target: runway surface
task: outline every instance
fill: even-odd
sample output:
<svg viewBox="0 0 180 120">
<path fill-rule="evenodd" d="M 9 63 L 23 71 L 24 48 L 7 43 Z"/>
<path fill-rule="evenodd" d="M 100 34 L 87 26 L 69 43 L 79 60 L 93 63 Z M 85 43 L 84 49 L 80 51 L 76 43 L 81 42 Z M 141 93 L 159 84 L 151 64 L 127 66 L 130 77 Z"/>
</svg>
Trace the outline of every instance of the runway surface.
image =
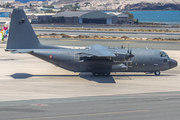
<svg viewBox="0 0 180 120">
<path fill-rule="evenodd" d="M 180 96 L 180 92 L 169 92 L 165 93 L 159 93 L 137 94 L 121 95 L 115 96 L 111 96 L 89 97 L 82 97 L 67 99 L 62 99 L 40 100 L 19 101 L 17 102 L 2 102 L 7 105 L 6 107 L 0 106 L 0 110 L 1 120 L 73 120 L 130 120 L 168 120 L 172 119 L 175 120 L 179 120 L 180 100 L 179 102 Z"/>
<path fill-rule="evenodd" d="M 154 32 L 156 33 L 150 32 L 121 32 L 109 31 L 105 31 L 89 30 L 90 31 L 86 30 L 64 30 L 48 29 L 34 29 L 36 34 L 46 34 L 44 33 L 49 34 L 54 33 L 61 34 L 63 33 L 67 35 L 91 35 L 108 36 L 115 36 L 120 37 L 125 36 L 135 38 L 160 38 L 158 37 L 165 38 L 174 38 L 178 39 L 180 38 L 180 34 L 178 33 L 168 33 L 170 32 L 163 33 Z"/>
<path fill-rule="evenodd" d="M 94 119 L 103 120 L 115 120 L 119 119 L 126 120 L 150 120 L 154 119 L 161 120 L 167 120 L 171 119 L 175 120 L 179 120 L 180 114 L 179 115 L 180 107 L 180 67 L 179 65 L 175 68 L 161 73 L 161 76 L 154 76 L 153 74 L 135 73 L 112 73 L 112 75 L 108 77 L 96 77 L 91 75 L 91 73 L 75 73 L 67 71 L 27 54 L 13 54 L 4 51 L 5 47 L 5 42 L 0 44 L 0 72 L 1 70 L 0 79 L 0 120 L 60 120 L 58 119 L 67 120 L 83 120 L 85 119 L 90 120 Z M 171 58 L 177 60 L 179 64 L 180 62 L 179 42 L 141 41 L 125 41 L 126 44 L 131 43 L 132 48 L 149 46 L 155 48 L 159 48 L 165 50 Z M 119 41 L 102 40 L 60 39 L 39 39 L 43 44 L 47 44 L 61 46 L 81 46 L 91 44 L 100 44 L 111 46 L 118 46 Z"/>
<path fill-rule="evenodd" d="M 61 38 L 39 38 L 42 44 L 54 45 L 59 46 L 78 46 L 82 47 L 83 46 L 87 46 L 95 44 L 99 44 L 101 45 L 108 46 L 121 47 L 122 45 L 127 48 L 128 48 L 129 45 L 129 48 L 150 48 L 154 49 L 169 50 L 180 50 L 180 42 L 176 42 L 164 41 L 166 42 L 158 41 L 143 41 L 127 40 L 121 41 L 123 40 L 109 40 L 91 39 L 77 39 Z"/>
</svg>

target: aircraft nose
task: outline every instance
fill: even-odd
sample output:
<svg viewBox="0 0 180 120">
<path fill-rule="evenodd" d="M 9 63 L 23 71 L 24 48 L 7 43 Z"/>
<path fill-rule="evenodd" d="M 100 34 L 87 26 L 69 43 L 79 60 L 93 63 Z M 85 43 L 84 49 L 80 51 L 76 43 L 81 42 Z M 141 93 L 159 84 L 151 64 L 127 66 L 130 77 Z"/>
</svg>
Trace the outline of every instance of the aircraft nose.
<svg viewBox="0 0 180 120">
<path fill-rule="evenodd" d="M 169 62 L 169 69 L 176 67 L 178 64 L 176 60 L 171 59 Z"/>
</svg>

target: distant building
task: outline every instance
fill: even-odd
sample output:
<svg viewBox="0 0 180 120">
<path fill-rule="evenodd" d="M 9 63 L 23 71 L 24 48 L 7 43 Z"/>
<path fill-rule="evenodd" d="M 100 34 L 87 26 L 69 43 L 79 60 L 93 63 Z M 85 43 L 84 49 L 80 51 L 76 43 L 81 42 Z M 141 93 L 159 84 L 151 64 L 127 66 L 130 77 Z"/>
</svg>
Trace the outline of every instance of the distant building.
<svg viewBox="0 0 180 120">
<path fill-rule="evenodd" d="M 47 1 L 45 0 L 16 0 L 14 1 L 18 1 L 22 3 L 26 3 L 30 1 Z"/>
<path fill-rule="evenodd" d="M 46 1 L 56 2 L 59 0 L 48 0 Z"/>
<path fill-rule="evenodd" d="M 12 3 L 16 1 L 14 0 L 0 0 L 0 4 L 2 5 L 6 3 Z"/>
<path fill-rule="evenodd" d="M 33 6 L 42 6 L 42 3 L 44 2 L 40 1 L 30 1 L 26 4 L 30 5 L 31 4 Z"/>
<path fill-rule="evenodd" d="M 103 24 L 114 24 L 113 21 L 113 17 L 110 15 L 100 11 L 92 11 L 94 12 L 90 12 L 83 15 L 79 18 L 79 23 L 88 23 Z"/>
<path fill-rule="evenodd" d="M 26 13 L 26 14 L 28 18 L 31 23 L 47 23 L 52 21 L 52 16 L 56 14 L 52 13 L 45 13 L 41 14 L 35 13 Z"/>
<path fill-rule="evenodd" d="M 24 9 L 26 8 L 25 5 L 23 5 L 19 4 L 18 6 L 17 4 L 17 8 Z"/>
<path fill-rule="evenodd" d="M 57 2 L 59 0 L 45 0 L 48 2 L 45 4 L 50 5 L 54 2 Z"/>
<path fill-rule="evenodd" d="M 113 15 L 112 13 L 108 15 L 112 16 L 112 24 L 118 24 L 118 18 L 114 13 Z"/>
<path fill-rule="evenodd" d="M 89 12 L 75 11 L 63 11 L 65 12 L 60 12 L 52 17 L 55 18 L 59 19 L 64 18 L 64 23 L 79 23 L 79 17 Z"/>
<path fill-rule="evenodd" d="M 133 22 L 133 21 L 128 19 L 128 15 L 127 15 L 123 13 L 116 13 L 110 12 L 112 13 L 107 13 L 100 11 L 89 11 L 91 12 L 85 11 L 63 11 L 65 12 L 60 12 L 56 14 L 52 13 L 48 13 L 40 14 L 33 13 L 27 14 L 29 19 L 31 19 L 32 23 L 51 23 L 51 22 L 55 23 L 59 23 L 76 24 L 110 24 L 117 24 L 122 22 L 124 24 L 132 24 Z"/>
<path fill-rule="evenodd" d="M 128 21 L 128 15 L 121 12 L 121 14 L 120 12 L 117 16 L 119 21 L 124 20 L 124 21 Z"/>
<path fill-rule="evenodd" d="M 10 9 L 0 8 L 0 17 L 11 17 L 11 14 L 13 10 L 14 9 Z"/>
<path fill-rule="evenodd" d="M 107 14 L 114 15 L 116 15 L 118 19 L 118 21 L 128 21 L 128 15 L 121 12 L 107 12 Z"/>
<path fill-rule="evenodd" d="M 42 11 L 53 10 L 52 8 L 41 8 L 40 10 Z"/>
<path fill-rule="evenodd" d="M 41 23 L 51 22 L 52 18 L 52 16 L 55 14 L 40 14 L 36 16 L 38 17 L 38 22 Z"/>
<path fill-rule="evenodd" d="M 86 12 L 82 11 L 64 11 L 66 12 L 61 12 L 53 16 L 53 18 L 64 17 L 65 20 L 64 23 L 76 23 L 85 24 L 83 23 L 88 24 L 88 23 L 95 24 L 117 24 L 118 22 L 118 17 L 116 15 L 112 14 L 107 14 L 101 11 Z"/>
<path fill-rule="evenodd" d="M 126 24 L 133 24 L 134 23 L 133 20 L 129 19 L 128 20 L 128 15 L 121 12 L 107 12 L 107 14 L 114 15 L 116 15 L 118 19 L 118 23 L 123 24 L 121 23 Z"/>
</svg>

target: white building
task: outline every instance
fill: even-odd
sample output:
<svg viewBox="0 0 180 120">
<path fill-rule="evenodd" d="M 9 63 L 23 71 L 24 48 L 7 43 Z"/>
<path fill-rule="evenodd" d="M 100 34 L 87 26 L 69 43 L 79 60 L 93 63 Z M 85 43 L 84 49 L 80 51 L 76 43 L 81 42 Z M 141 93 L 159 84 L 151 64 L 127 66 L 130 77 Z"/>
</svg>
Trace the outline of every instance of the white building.
<svg viewBox="0 0 180 120">
<path fill-rule="evenodd" d="M 108 14 L 113 14 L 117 16 L 119 21 L 123 21 L 121 20 L 127 21 L 128 19 L 128 15 L 121 12 L 105 12 Z"/>
<path fill-rule="evenodd" d="M 58 0 L 46 0 L 49 1 L 54 2 L 58 2 Z"/>
<path fill-rule="evenodd" d="M 6 3 L 12 3 L 16 1 L 14 0 L 0 0 L 0 4 L 2 5 Z"/>
</svg>

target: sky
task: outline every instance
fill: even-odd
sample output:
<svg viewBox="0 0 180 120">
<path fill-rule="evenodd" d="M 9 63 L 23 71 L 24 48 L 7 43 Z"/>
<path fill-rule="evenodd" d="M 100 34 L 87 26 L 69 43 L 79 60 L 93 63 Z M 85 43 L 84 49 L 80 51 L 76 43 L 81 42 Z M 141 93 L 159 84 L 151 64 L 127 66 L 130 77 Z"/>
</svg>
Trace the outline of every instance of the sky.
<svg viewBox="0 0 180 120">
<path fill-rule="evenodd" d="M 47 1 L 45 0 L 14 0 L 16 1 L 23 2 L 21 3 L 26 3 L 30 1 Z"/>
</svg>

